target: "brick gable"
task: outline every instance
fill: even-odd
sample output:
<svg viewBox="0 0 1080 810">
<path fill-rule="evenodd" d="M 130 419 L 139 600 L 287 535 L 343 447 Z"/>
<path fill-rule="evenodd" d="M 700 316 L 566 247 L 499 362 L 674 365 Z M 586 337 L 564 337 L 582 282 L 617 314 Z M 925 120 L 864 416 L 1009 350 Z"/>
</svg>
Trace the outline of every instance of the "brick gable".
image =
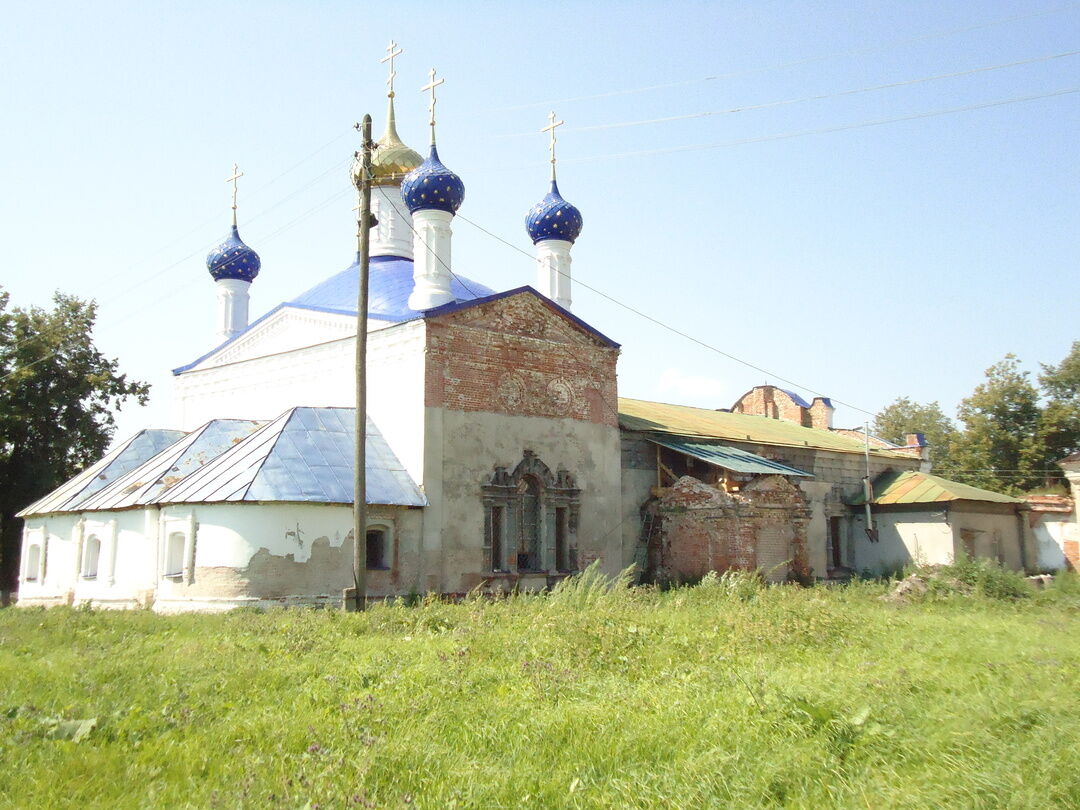
<svg viewBox="0 0 1080 810">
<path fill-rule="evenodd" d="M 615 370 L 618 350 L 562 313 L 538 299 L 534 293 L 524 292 L 428 318 L 425 405 L 455 410 L 570 419 L 617 426 L 617 394 Z"/>
</svg>

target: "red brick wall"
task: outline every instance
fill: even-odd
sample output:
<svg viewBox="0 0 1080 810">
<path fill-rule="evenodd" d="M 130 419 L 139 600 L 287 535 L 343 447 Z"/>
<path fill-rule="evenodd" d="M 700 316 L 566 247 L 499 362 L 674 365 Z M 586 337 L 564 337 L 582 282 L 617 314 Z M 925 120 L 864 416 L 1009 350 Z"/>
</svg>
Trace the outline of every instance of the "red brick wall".
<svg viewBox="0 0 1080 810">
<path fill-rule="evenodd" d="M 572 419 L 617 426 L 616 363 L 618 352 L 544 304 L 533 293 L 523 293 L 427 320 L 426 406 L 460 410 Z"/>
<path fill-rule="evenodd" d="M 732 408 L 734 412 L 782 419 L 804 426 L 813 426 L 810 413 L 804 408 L 796 403 L 786 392 L 770 385 L 756 387 L 742 396 Z"/>
<path fill-rule="evenodd" d="M 793 485 L 778 477 L 759 479 L 737 495 L 730 495 L 690 477 L 684 477 L 663 495 L 656 506 L 662 521 L 656 553 L 652 555 L 659 577 L 685 581 L 700 578 L 710 571 L 722 572 L 730 569 L 761 570 L 772 579 L 782 579 L 789 575 L 802 579 L 810 576 L 806 559 L 806 527 L 810 514 L 805 498 Z"/>
<path fill-rule="evenodd" d="M 810 410 L 806 411 L 807 419 L 806 426 L 821 429 L 830 429 L 832 426 L 833 408 L 827 405 L 819 396 L 812 401 Z"/>
</svg>

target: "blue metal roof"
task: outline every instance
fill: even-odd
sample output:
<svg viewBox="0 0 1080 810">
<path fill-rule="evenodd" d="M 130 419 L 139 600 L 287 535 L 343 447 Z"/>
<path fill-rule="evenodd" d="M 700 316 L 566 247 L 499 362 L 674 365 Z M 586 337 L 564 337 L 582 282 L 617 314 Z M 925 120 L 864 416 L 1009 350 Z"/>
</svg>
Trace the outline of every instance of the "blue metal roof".
<svg viewBox="0 0 1080 810">
<path fill-rule="evenodd" d="M 18 517 L 69 511 L 80 511 L 83 502 L 180 439 L 185 435 L 183 431 L 155 429 L 147 429 L 140 432 L 111 450 L 101 459 L 50 493 L 18 513 Z"/>
<path fill-rule="evenodd" d="M 811 404 L 805 400 L 806 399 L 791 390 L 785 389 L 778 389 L 785 393 L 799 406 L 805 408 L 810 408 Z"/>
<path fill-rule="evenodd" d="M 408 299 L 413 287 L 413 260 L 392 256 L 376 256 L 369 259 L 369 316 L 383 321 L 402 322 L 421 317 L 426 313 L 408 308 Z M 227 340 L 191 362 L 172 370 L 173 375 L 177 375 L 189 370 L 241 337 L 282 308 L 293 307 L 355 316 L 359 282 L 358 264 L 354 262 L 349 267 L 314 286 L 292 300 L 279 304 L 250 324 L 245 331 Z M 484 298 L 493 294 L 493 290 L 473 280 L 456 275 L 451 280 L 451 290 L 457 303 Z"/>
<path fill-rule="evenodd" d="M 208 422 L 80 504 L 80 511 L 91 511 L 128 508 L 151 503 L 168 488 L 215 458 L 253 432 L 263 423 L 249 420 L 224 419 Z"/>
<path fill-rule="evenodd" d="M 409 320 L 423 316 L 423 312 L 411 309 L 408 305 L 408 298 L 413 289 L 413 260 L 392 256 L 374 256 L 369 261 L 368 313 L 370 317 L 397 322 Z M 285 304 L 324 311 L 355 315 L 359 281 L 358 264 L 354 263 L 347 268 L 291 300 Z M 493 290 L 472 280 L 456 275 L 451 279 L 451 291 L 457 303 L 482 298 L 493 294 Z"/>
<path fill-rule="evenodd" d="M 298 407 L 289 410 L 164 492 L 153 502 L 162 503 L 183 503 L 276 501 L 344 504 L 352 502 L 355 443 L 355 409 Z M 370 418 L 367 424 L 366 451 L 367 503 L 384 505 L 425 506 L 426 498 L 398 460 Z"/>
<path fill-rule="evenodd" d="M 661 441 L 654 438 L 649 438 L 653 443 L 673 450 L 734 472 L 760 474 L 776 474 L 790 476 L 813 477 L 811 474 L 763 457 L 742 449 L 731 446 L 680 441 L 672 439 Z"/>
</svg>

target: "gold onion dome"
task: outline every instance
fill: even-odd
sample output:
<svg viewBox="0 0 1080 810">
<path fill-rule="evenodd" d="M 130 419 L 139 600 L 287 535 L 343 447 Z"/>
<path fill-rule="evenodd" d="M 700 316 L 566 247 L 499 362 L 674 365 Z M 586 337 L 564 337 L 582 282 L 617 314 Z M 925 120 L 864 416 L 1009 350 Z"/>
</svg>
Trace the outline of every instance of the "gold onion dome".
<svg viewBox="0 0 1080 810">
<path fill-rule="evenodd" d="M 400 185 L 405 175 L 422 164 L 423 158 L 415 151 L 402 142 L 396 130 L 393 96 L 389 98 L 386 128 L 383 134 L 376 143 L 377 147 L 372 154 L 372 186 Z M 354 185 L 360 189 L 360 159 L 353 162 L 350 174 Z"/>
</svg>

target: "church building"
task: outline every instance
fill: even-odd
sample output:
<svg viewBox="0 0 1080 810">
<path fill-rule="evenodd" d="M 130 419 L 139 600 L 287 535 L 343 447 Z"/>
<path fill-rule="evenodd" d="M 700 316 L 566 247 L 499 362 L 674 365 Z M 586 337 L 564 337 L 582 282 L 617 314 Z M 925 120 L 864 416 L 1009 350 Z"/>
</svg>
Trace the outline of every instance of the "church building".
<svg viewBox="0 0 1080 810">
<path fill-rule="evenodd" d="M 688 579 L 728 567 L 758 568 L 774 579 L 839 577 L 882 555 L 866 554 L 867 535 L 856 521 L 864 478 L 921 470 L 923 451 L 865 442 L 832 428 L 829 400 L 789 402 L 774 390 L 752 390 L 728 412 L 618 399 L 616 378 L 619 344 L 572 313 L 571 251 L 584 226 L 580 211 L 562 197 L 555 176 L 555 115 L 549 124 L 552 169 L 547 192 L 527 213 L 525 227 L 536 248 L 536 284 L 498 292 L 453 271 L 453 220 L 465 197 L 465 182 L 443 163 L 436 146 L 434 70 L 430 85 L 430 141 L 426 158 L 407 146 L 396 132 L 392 46 L 387 118 L 370 167 L 375 224 L 370 233 L 366 397 L 367 559 L 369 596 L 383 598 L 429 592 L 455 594 L 543 589 L 596 560 L 609 575 L 633 564 L 646 579 Z M 218 346 L 175 371 L 175 429 L 142 431 L 55 491 L 25 509 L 19 603 L 148 606 L 166 612 L 281 604 L 339 604 L 351 583 L 356 331 L 361 255 L 353 263 L 249 323 L 248 294 L 261 269 L 260 257 L 239 237 L 233 168 L 233 219 L 229 236 L 206 258 L 218 305 Z M 357 159 L 351 179 L 360 187 L 362 164 Z"/>
</svg>

